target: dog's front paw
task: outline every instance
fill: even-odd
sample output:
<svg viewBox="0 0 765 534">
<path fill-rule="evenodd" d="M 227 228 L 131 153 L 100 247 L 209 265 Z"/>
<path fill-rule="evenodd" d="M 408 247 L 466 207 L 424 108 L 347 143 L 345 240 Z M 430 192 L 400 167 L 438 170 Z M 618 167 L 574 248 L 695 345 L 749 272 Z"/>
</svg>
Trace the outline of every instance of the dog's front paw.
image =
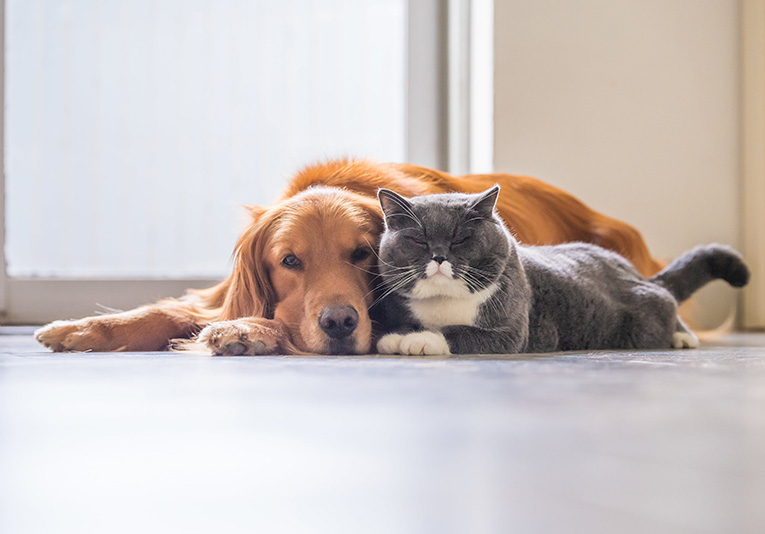
<svg viewBox="0 0 765 534">
<path fill-rule="evenodd" d="M 72 350 L 71 345 L 73 344 L 67 342 L 68 338 L 81 330 L 76 321 L 68 321 L 58 320 L 50 323 L 38 329 L 34 333 L 34 339 L 47 348 L 55 352 L 62 352 Z"/>
<path fill-rule="evenodd" d="M 378 351 L 382 354 L 391 354 L 396 353 L 406 355 L 449 355 L 451 354 L 447 341 L 441 332 L 424 331 L 404 335 L 396 334 L 389 334 L 380 339 L 377 345 Z"/>
<path fill-rule="evenodd" d="M 197 338 L 197 342 L 205 346 L 215 355 L 222 355 L 231 356 L 246 355 L 250 356 L 257 355 L 272 354 L 277 351 L 280 334 L 276 329 L 244 319 L 225 321 L 212 323 L 203 329 Z"/>
<path fill-rule="evenodd" d="M 92 351 L 97 352 L 115 350 L 120 350 L 120 346 L 115 348 L 108 322 L 95 318 L 87 318 L 78 320 L 58 320 L 45 325 L 34 332 L 34 338 L 47 348 L 55 352 L 79 352 Z"/>
</svg>

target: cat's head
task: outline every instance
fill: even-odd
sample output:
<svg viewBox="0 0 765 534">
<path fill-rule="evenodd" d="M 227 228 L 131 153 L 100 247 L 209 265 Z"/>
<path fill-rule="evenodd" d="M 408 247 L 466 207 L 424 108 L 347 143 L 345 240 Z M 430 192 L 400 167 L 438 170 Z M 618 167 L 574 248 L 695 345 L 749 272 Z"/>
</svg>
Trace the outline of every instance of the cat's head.
<svg viewBox="0 0 765 534">
<path fill-rule="evenodd" d="M 425 298 L 440 296 L 465 297 L 488 288 L 497 281 L 514 249 L 511 236 L 494 210 L 500 189 L 496 186 L 479 194 L 448 193 L 407 198 L 387 189 L 380 189 L 378 195 L 385 220 L 385 230 L 381 238 L 379 267 L 384 283 L 388 288 L 408 297 Z"/>
</svg>

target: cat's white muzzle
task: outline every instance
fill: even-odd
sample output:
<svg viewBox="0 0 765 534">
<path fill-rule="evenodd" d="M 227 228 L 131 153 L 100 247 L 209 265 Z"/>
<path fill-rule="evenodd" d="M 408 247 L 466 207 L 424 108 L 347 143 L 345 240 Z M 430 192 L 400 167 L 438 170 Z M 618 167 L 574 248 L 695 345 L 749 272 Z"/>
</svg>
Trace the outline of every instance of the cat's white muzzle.
<svg viewBox="0 0 765 534">
<path fill-rule="evenodd" d="M 453 272 L 451 262 L 445 261 L 440 264 L 432 259 L 426 266 L 425 272 L 427 277 L 430 278 L 437 277 L 436 279 L 444 277 L 449 280 L 453 279 Z"/>
<path fill-rule="evenodd" d="M 440 264 L 435 261 L 431 261 L 426 266 L 425 272 L 426 277 L 417 281 L 414 286 L 409 296 L 416 299 L 442 297 L 463 297 L 471 295 L 469 289 L 464 281 L 454 277 L 452 266 L 450 262 L 445 261 Z"/>
</svg>

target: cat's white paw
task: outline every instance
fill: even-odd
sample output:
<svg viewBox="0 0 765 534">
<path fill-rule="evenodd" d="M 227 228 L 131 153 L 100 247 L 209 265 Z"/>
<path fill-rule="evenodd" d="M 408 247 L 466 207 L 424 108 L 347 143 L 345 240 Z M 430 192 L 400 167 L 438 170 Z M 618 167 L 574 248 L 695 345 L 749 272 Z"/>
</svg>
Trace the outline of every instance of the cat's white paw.
<svg viewBox="0 0 765 534">
<path fill-rule="evenodd" d="M 677 349 L 683 349 L 685 348 L 694 349 L 699 347 L 699 340 L 693 333 L 687 332 L 675 332 L 673 335 L 673 347 Z"/>
<path fill-rule="evenodd" d="M 415 355 L 447 355 L 451 354 L 448 344 L 444 336 L 439 332 L 423 331 L 425 332 L 418 332 L 405 335 L 400 341 L 399 346 L 399 352 L 402 354 Z"/>
<path fill-rule="evenodd" d="M 387 334 L 380 339 L 377 344 L 377 349 L 380 354 L 426 355 L 447 355 L 451 354 L 448 344 L 444 336 L 439 332 L 424 331 L 404 335 L 398 334 Z"/>
<path fill-rule="evenodd" d="M 394 354 L 399 352 L 399 347 L 401 339 L 405 336 L 400 334 L 387 334 L 380 339 L 377 344 L 377 350 L 379 354 Z"/>
</svg>

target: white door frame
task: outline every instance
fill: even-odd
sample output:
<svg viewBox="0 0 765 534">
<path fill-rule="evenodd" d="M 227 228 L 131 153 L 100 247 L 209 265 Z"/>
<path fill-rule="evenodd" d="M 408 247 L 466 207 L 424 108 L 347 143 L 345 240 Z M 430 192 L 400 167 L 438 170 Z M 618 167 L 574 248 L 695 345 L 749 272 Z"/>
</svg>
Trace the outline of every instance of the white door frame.
<svg viewBox="0 0 765 534">
<path fill-rule="evenodd" d="M 4 319 L 3 315 L 7 307 L 7 265 L 5 255 L 5 220 L 6 214 L 5 191 L 5 148 L 4 135 L 5 118 L 4 114 L 5 104 L 5 59 L 3 51 L 0 61 L 0 206 L 2 209 L 0 211 L 0 322 Z M 0 0 L 0 50 L 5 51 L 5 0 Z"/>
<path fill-rule="evenodd" d="M 743 252 L 752 272 L 751 282 L 743 291 L 743 307 L 742 326 L 752 329 L 765 328 L 765 0 L 742 0 L 740 5 L 741 59 L 741 151 L 742 181 L 741 196 L 742 214 L 741 225 Z"/>
<path fill-rule="evenodd" d="M 493 0 L 448 0 L 448 46 L 447 103 L 448 171 L 454 174 L 484 173 L 493 171 L 493 50 L 494 46 L 493 33 Z"/>
</svg>

